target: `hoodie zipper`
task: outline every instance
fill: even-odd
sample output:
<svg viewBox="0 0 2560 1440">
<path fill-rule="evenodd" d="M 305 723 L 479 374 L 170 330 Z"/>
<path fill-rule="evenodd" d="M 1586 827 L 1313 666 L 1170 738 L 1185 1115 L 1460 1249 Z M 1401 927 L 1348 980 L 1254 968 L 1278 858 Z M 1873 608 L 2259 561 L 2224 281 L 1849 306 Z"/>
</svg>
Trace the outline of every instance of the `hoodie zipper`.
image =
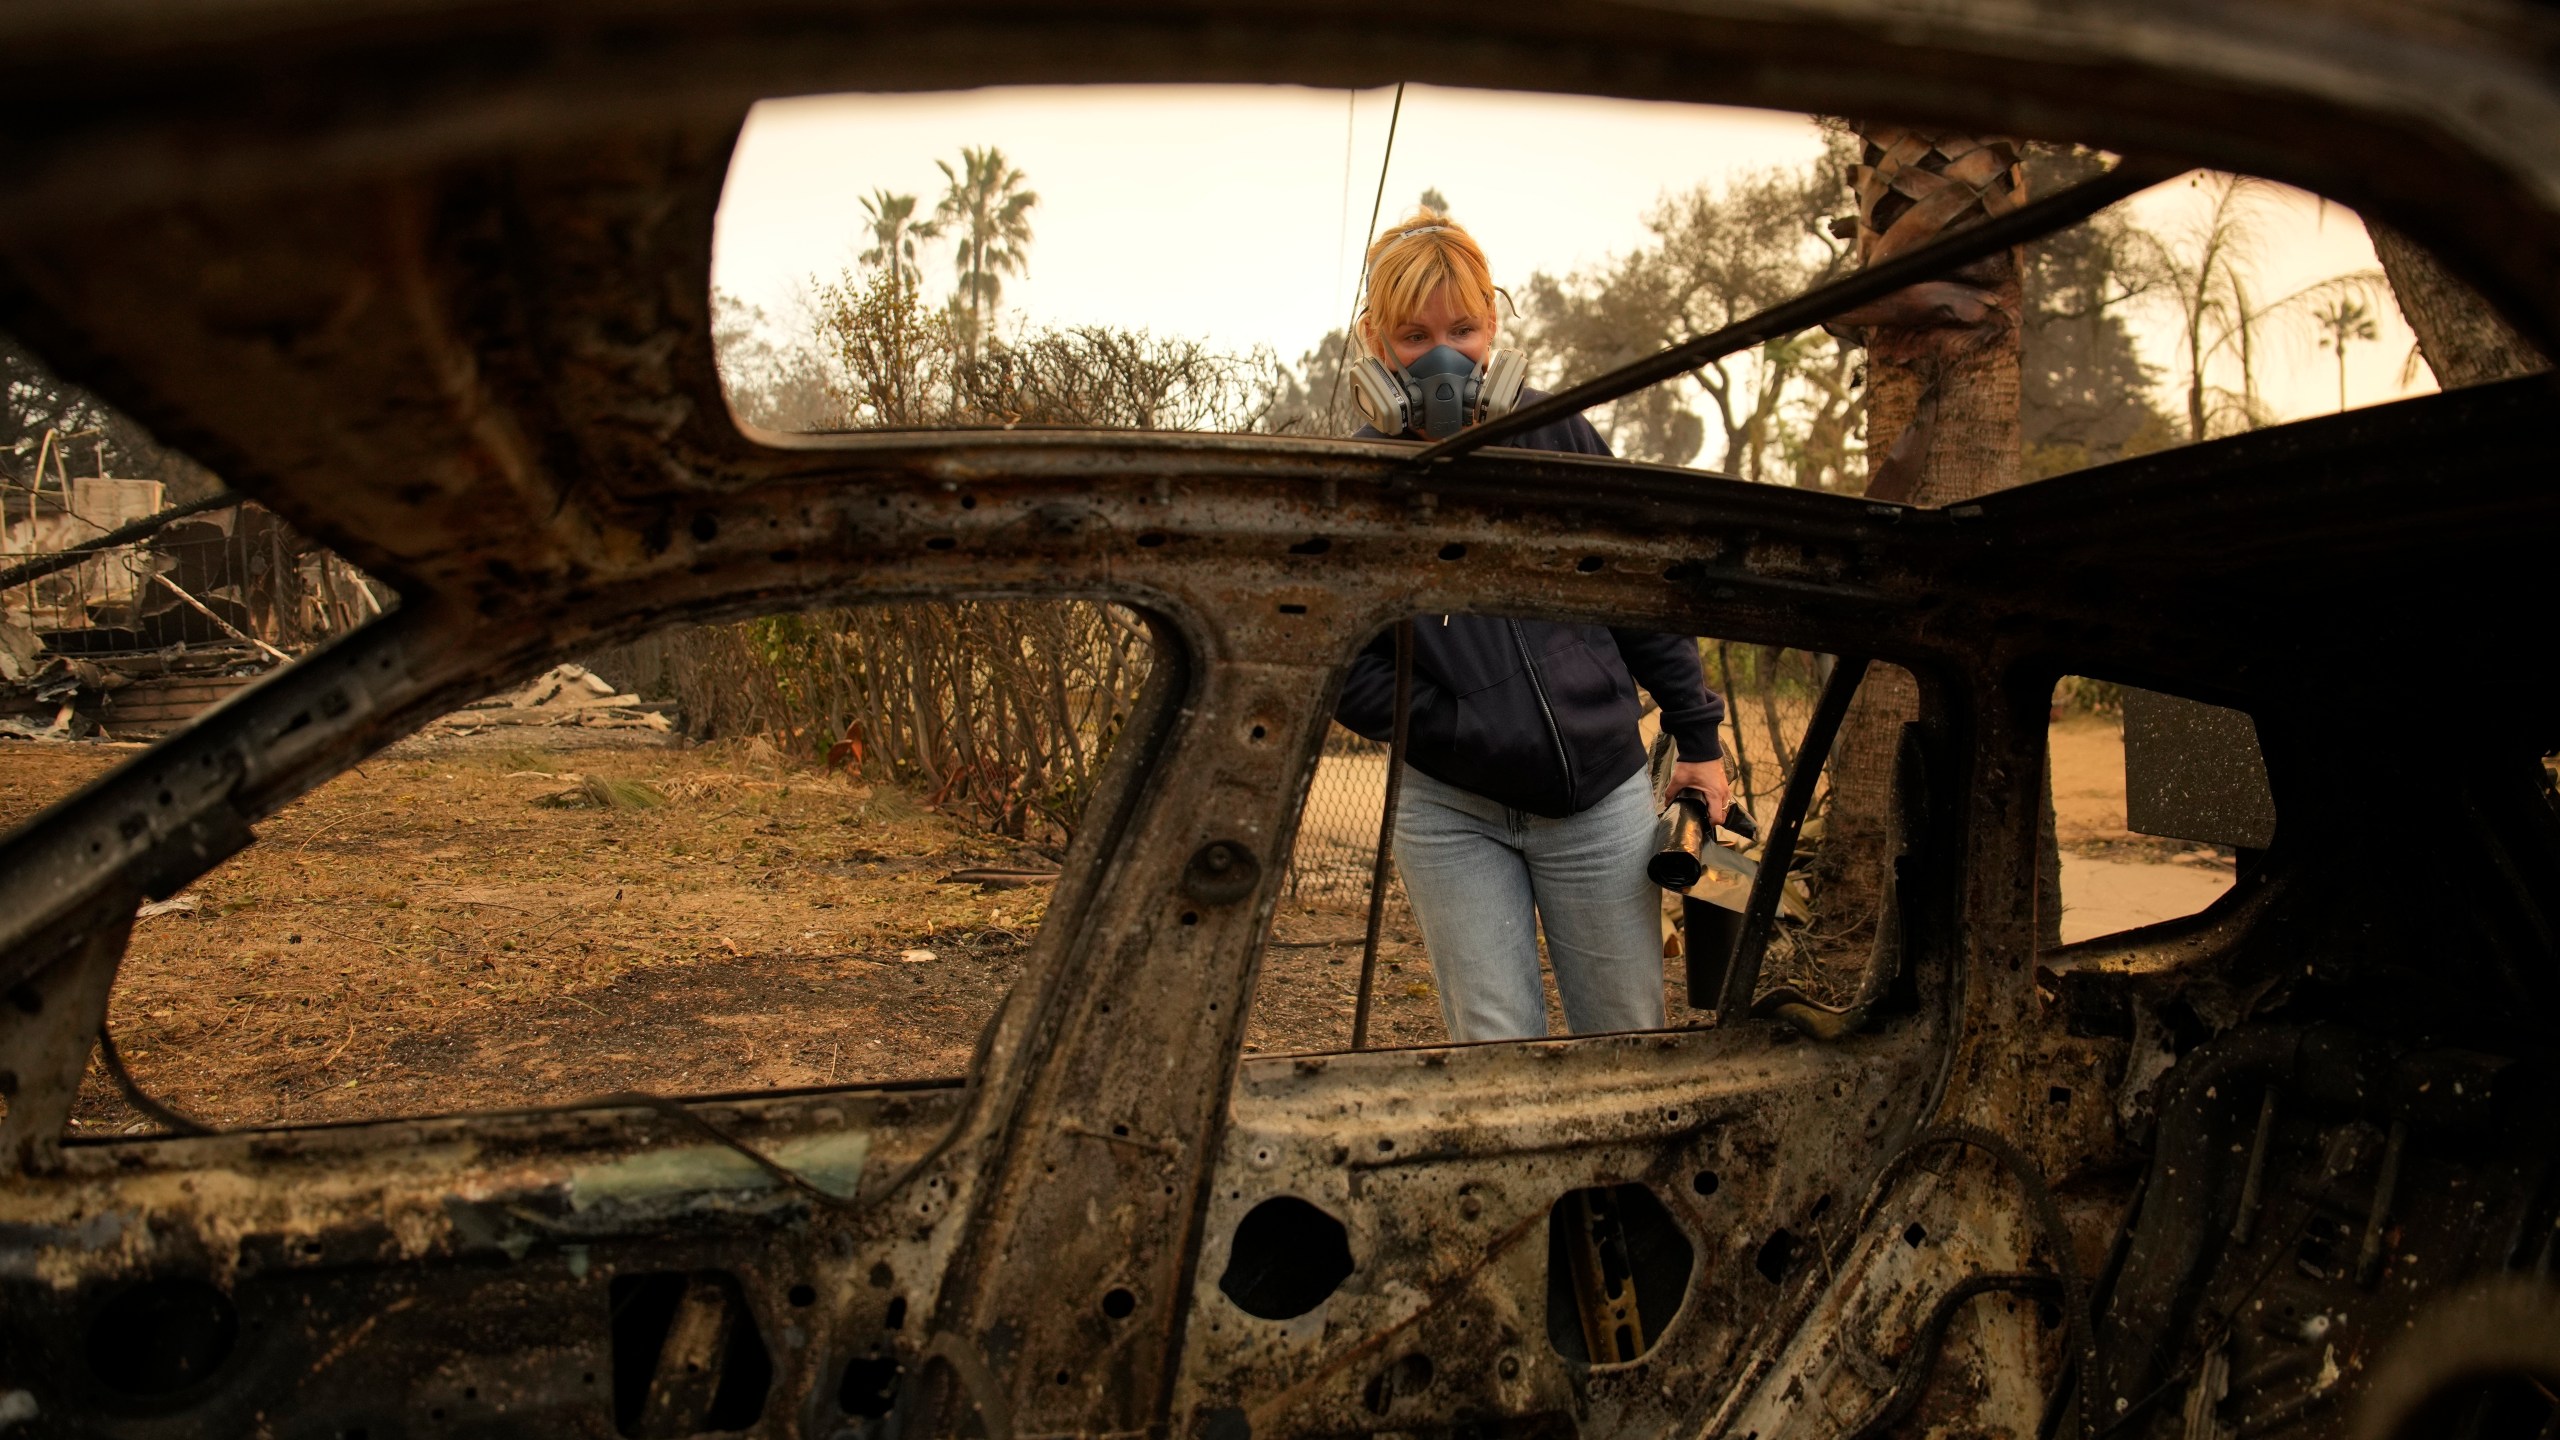
<svg viewBox="0 0 2560 1440">
<path fill-rule="evenodd" d="M 1571 806 L 1576 788 L 1575 776 L 1568 752 L 1558 727 L 1541 672 L 1518 621 L 1506 620 L 1507 624 L 1524 663 L 1553 742 L 1565 783 L 1567 807 Z"/>
</svg>

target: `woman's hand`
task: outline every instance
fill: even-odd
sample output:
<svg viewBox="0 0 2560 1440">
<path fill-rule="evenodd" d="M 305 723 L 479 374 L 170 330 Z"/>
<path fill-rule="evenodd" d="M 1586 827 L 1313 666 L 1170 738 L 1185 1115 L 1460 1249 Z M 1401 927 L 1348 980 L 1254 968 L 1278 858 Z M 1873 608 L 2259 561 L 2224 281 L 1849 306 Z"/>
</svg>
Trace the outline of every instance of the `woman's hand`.
<svg viewBox="0 0 2560 1440">
<path fill-rule="evenodd" d="M 1680 761 L 1675 764 L 1670 781 L 1670 793 L 1676 796 L 1684 791 L 1695 790 L 1704 797 L 1710 818 L 1720 824 L 1726 817 L 1732 794 L 1720 759 L 1701 761 Z"/>
</svg>

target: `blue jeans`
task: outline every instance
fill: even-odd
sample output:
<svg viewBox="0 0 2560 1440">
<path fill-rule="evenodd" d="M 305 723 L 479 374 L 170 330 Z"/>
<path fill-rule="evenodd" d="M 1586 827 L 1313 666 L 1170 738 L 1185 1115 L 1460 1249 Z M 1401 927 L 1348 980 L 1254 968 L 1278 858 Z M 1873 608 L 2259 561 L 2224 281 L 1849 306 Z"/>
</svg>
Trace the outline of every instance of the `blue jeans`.
<svg viewBox="0 0 2560 1440">
<path fill-rule="evenodd" d="M 1649 776 L 1640 770 L 1593 807 L 1561 820 L 1527 814 L 1407 768 L 1394 832 L 1395 858 L 1431 957 L 1445 1023 L 1452 1039 L 1461 1042 L 1545 1036 L 1548 1032 L 1537 945 L 1541 921 L 1568 1030 L 1583 1033 L 1659 1028 L 1665 1020 L 1660 892 L 1646 874 L 1655 817 Z"/>
</svg>

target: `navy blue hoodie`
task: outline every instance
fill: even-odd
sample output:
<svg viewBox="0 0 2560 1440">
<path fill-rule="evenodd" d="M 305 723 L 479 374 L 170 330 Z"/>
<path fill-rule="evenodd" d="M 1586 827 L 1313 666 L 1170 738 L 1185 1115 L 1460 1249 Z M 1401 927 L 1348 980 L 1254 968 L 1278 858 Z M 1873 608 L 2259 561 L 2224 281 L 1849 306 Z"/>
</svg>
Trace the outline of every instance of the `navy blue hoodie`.
<svg viewBox="0 0 2560 1440">
<path fill-rule="evenodd" d="M 1585 811 L 1646 765 L 1638 730 L 1638 683 L 1653 697 L 1682 760 L 1719 759 L 1724 702 L 1706 687 L 1694 639 L 1639 630 L 1468 615 L 1416 617 L 1408 762 L 1432 777 L 1529 813 L 1558 818 Z M 1390 739 L 1393 718 L 1394 656 L 1392 630 L 1355 657 L 1335 713 L 1344 726 L 1375 741 Z M 1588 421 L 1577 415 L 1505 441 L 1518 448 L 1596 455 L 1611 453 Z M 1356 438 L 1383 438 L 1366 426 Z M 1522 404 L 1540 396 L 1524 390 Z"/>
</svg>

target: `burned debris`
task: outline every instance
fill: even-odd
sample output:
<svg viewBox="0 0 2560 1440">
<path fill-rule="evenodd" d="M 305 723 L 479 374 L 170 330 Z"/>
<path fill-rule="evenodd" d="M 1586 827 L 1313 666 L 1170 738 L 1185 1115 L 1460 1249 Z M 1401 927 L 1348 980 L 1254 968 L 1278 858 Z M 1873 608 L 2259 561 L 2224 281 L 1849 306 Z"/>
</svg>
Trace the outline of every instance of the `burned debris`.
<svg viewBox="0 0 2560 1440">
<path fill-rule="evenodd" d="M 146 738 L 167 734 L 276 667 L 386 611 L 391 593 L 251 500 L 223 493 L 172 506 L 160 480 L 39 476 L 36 484 L 0 486 L 0 674 L 0 734 L 19 739 Z"/>
<path fill-rule="evenodd" d="M 562 663 L 523 685 L 482 698 L 436 721 L 440 732 L 468 735 L 515 726 L 643 730 L 666 734 L 673 728 L 665 707 L 646 705 L 637 693 L 619 691 L 612 683 L 582 665 Z"/>
<path fill-rule="evenodd" d="M 2560 330 L 2554 21 L 2525 3 L 2171 9 L 2106 0 L 2019 29 L 2010 6 L 1767 5 L 1475 15 L 1466 46 L 1318 6 L 1115 11 L 1100 42 L 1057 16 L 962 3 L 919 17 L 606 7 L 613 20 L 415 10 L 360 28 L 281 15 L 165 33 L 52 8 L 12 18 L 8 95 L 32 137 L 6 167 L 0 314 L 401 596 L 378 615 L 269 529 L 263 582 L 242 510 L 196 569 L 156 551 L 99 603 L 51 589 L 11 666 L 201 648 L 247 666 L 335 635 L 0 843 L 0 1422 L 33 1434 L 1616 1435 L 2537 1436 L 2552 1422 L 2560 827 L 2542 785 L 2560 687 L 2501 621 L 2547 610 L 2552 390 L 2531 377 L 2160 454 L 1939 510 L 1490 447 L 1420 468 L 1414 450 L 1298 439 L 1027 430 L 757 440 L 728 419 L 707 335 L 709 223 L 740 106 L 764 89 L 1212 76 L 1345 84 L 1401 68 L 1451 81 L 1925 114 L 1986 130 L 2030 118 L 2141 152 L 2260 168 L 2376 208 L 2494 296 L 2545 352 Z M 173 1135 L 72 1136 L 64 1124 L 143 900 L 171 900 L 316 786 L 456 707 L 671 622 L 920 596 L 1116 602 L 1159 642 L 1021 972 L 949 1077 Z M 1346 658 L 1405 615 L 1523 612 L 1875 658 L 1912 676 L 1874 968 L 1843 1011 L 1759 983 L 1785 864 L 1763 857 L 1711 1028 L 1246 1057 L 1247 1015 L 1299 814 Z M 2050 699 L 2075 673 L 2246 713 L 2277 824 L 2238 843 L 2230 892 L 2190 919 L 2048 944 L 2036 906 Z M 2372 725 L 2338 723 L 2338 681 L 2377 647 L 2423 645 L 2466 681 L 2441 771 L 2379 802 Z M 106 103 L 50 72 L 67 52 L 163 81 Z M 84 724 L 78 688 L 24 725 Z"/>
</svg>

